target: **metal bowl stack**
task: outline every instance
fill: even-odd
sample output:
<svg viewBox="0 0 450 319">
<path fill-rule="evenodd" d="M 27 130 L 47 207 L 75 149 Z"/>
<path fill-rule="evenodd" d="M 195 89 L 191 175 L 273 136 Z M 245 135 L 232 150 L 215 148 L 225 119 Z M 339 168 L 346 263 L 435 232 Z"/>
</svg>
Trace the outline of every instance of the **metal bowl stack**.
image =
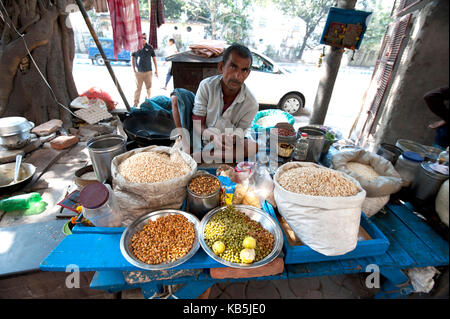
<svg viewBox="0 0 450 319">
<path fill-rule="evenodd" d="M 283 243 L 283 237 L 281 229 L 279 225 L 275 219 L 267 213 L 255 207 L 246 205 L 233 205 L 236 209 L 245 214 L 253 220 L 259 222 L 261 226 L 274 235 L 274 245 L 272 250 L 266 257 L 259 261 L 250 264 L 236 263 L 230 262 L 223 259 L 216 255 L 206 243 L 204 236 L 204 231 L 205 227 L 214 215 L 218 213 L 222 210 L 226 209 L 226 206 L 219 207 L 210 211 L 207 215 L 204 216 L 199 226 L 200 244 L 207 254 L 216 261 L 226 266 L 234 268 L 247 269 L 260 267 L 266 265 L 278 256 L 282 249 Z"/>
<path fill-rule="evenodd" d="M 196 253 L 200 246 L 199 239 L 199 220 L 191 214 L 179 210 L 167 209 L 168 210 L 155 211 L 142 215 L 126 228 L 121 237 L 120 244 L 120 249 L 125 259 L 131 264 L 139 268 L 150 270 L 163 270 L 172 268 L 180 265 L 190 259 Z M 130 246 L 131 240 L 134 234 L 139 231 L 147 224 L 149 220 L 155 220 L 158 218 L 174 214 L 178 214 L 182 215 L 188 219 L 188 221 L 194 224 L 195 234 L 195 239 L 192 247 L 188 253 L 183 257 L 172 262 L 169 262 L 157 264 L 148 264 L 141 261 L 135 257 Z"/>
</svg>

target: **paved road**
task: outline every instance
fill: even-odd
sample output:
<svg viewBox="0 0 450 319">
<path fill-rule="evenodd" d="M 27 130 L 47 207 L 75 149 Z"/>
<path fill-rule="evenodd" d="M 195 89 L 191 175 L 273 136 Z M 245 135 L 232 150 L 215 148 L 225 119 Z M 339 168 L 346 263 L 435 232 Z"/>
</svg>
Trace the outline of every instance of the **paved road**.
<svg viewBox="0 0 450 319">
<path fill-rule="evenodd" d="M 335 87 L 328 110 L 327 116 L 324 124 L 338 129 L 346 138 L 359 112 L 364 94 L 369 84 L 372 73 L 372 69 L 367 69 L 347 67 L 341 67 L 336 82 Z M 77 58 L 74 62 L 74 67 L 73 71 L 75 82 L 80 93 L 94 86 L 98 87 L 109 93 L 113 99 L 119 103 L 118 108 L 126 108 L 105 66 L 92 65 L 90 60 Z M 283 64 L 283 66 L 301 79 L 305 86 L 303 90 L 306 100 L 305 113 L 296 117 L 296 126 L 308 124 L 320 78 L 322 76 L 323 68 L 297 64 Z M 111 64 L 114 72 L 130 106 L 133 106 L 133 97 L 135 89 L 135 81 L 131 66 L 121 62 Z M 163 95 L 168 96 L 173 88 L 173 80 L 170 81 L 168 90 L 162 90 L 167 71 L 167 67 L 163 65 L 162 61 L 158 61 L 158 65 L 159 77 L 153 76 L 152 96 Z M 144 88 L 141 93 L 141 104 L 144 100 Z M 307 81 L 303 81 L 306 77 Z"/>
</svg>

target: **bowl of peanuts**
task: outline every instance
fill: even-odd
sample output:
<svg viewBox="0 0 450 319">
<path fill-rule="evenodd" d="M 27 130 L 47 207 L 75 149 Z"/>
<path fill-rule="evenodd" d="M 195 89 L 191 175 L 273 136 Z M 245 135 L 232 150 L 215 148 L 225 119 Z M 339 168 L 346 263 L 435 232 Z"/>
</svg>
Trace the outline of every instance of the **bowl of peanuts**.
<svg viewBox="0 0 450 319">
<path fill-rule="evenodd" d="M 126 228 L 121 237 L 120 244 L 121 253 L 128 262 L 136 267 L 148 270 L 163 270 L 175 267 L 187 261 L 196 253 L 200 246 L 198 229 L 200 222 L 198 218 L 191 214 L 183 211 L 170 209 L 146 213 L 138 218 Z"/>
</svg>

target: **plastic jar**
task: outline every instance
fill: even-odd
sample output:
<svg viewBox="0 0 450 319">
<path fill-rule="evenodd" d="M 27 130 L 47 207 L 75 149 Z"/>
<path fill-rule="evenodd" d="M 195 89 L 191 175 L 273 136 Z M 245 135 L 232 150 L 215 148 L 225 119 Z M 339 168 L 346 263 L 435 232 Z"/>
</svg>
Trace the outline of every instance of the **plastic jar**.
<svg viewBox="0 0 450 319">
<path fill-rule="evenodd" d="M 100 183 L 93 183 L 84 187 L 80 194 L 79 200 L 84 209 L 82 214 L 97 227 L 119 227 L 121 223 L 120 213 L 112 190 L 110 186 Z"/>
<path fill-rule="evenodd" d="M 417 173 L 421 163 L 424 159 L 424 157 L 414 152 L 403 152 L 399 157 L 395 165 L 395 170 L 399 173 L 401 177 L 403 182 L 402 187 L 406 187 L 410 186 L 414 179 Z"/>
</svg>

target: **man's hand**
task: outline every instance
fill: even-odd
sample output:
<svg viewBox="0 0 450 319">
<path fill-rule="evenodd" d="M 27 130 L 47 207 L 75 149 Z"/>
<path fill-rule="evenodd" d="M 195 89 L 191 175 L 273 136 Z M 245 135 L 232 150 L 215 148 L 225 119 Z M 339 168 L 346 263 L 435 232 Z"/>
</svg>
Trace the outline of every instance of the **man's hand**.
<svg viewBox="0 0 450 319">
<path fill-rule="evenodd" d="M 441 121 L 437 121 L 430 124 L 429 125 L 428 127 L 434 129 L 438 128 L 446 124 L 447 123 L 443 120 L 439 120 Z"/>
<path fill-rule="evenodd" d="M 155 76 L 158 77 L 158 72 L 159 71 L 155 70 Z"/>
</svg>

